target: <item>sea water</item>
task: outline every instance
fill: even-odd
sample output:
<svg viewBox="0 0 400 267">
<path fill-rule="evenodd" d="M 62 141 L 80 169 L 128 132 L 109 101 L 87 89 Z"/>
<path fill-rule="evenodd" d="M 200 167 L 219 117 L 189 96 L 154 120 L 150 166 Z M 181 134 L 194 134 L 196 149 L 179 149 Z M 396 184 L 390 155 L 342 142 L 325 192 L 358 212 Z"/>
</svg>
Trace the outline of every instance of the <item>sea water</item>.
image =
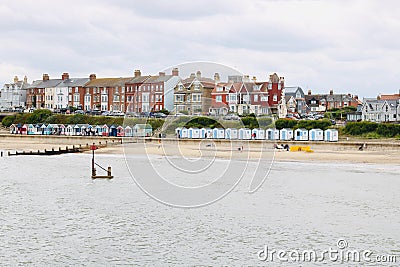
<svg viewBox="0 0 400 267">
<path fill-rule="evenodd" d="M 189 265 L 270 266 L 291 264 L 304 266 L 344 264 L 339 259 L 324 259 L 318 262 L 312 262 L 282 258 L 266 259 L 263 250 L 294 251 L 314 250 L 318 253 L 331 248 L 338 250 L 338 241 L 346 241 L 346 249 L 363 251 L 368 250 L 374 255 L 397 255 L 397 263 L 344 262 L 345 265 L 393 266 L 400 263 L 400 178 L 398 165 L 352 164 L 333 163 L 275 162 L 268 177 L 255 193 L 248 193 L 250 179 L 245 175 L 229 193 L 219 200 L 198 208 L 179 208 L 164 204 L 143 191 L 128 170 L 125 158 L 119 155 L 98 155 L 95 161 L 104 166 L 112 166 L 114 180 L 91 180 L 91 154 L 71 154 L 56 156 L 24 156 L 0 158 L 0 266 L 28 265 L 41 266 L 120 266 L 143 265 L 152 266 Z M 138 155 L 127 159 L 138 170 L 149 161 L 149 157 Z M 160 156 L 154 156 L 151 160 L 158 169 L 168 169 L 168 162 Z M 214 178 L 210 173 L 198 174 L 194 185 L 211 182 Z M 173 183 L 185 185 L 186 176 L 178 176 Z M 226 160 L 216 158 L 214 163 L 224 165 Z M 249 169 L 256 167 L 256 163 L 250 161 Z"/>
</svg>

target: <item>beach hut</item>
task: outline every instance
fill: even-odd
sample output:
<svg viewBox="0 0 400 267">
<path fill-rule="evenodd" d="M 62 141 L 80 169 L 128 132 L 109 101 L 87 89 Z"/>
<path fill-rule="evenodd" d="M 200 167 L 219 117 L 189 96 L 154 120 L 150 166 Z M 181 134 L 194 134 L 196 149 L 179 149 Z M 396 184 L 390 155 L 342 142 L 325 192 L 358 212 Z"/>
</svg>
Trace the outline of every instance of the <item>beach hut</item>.
<svg viewBox="0 0 400 267">
<path fill-rule="evenodd" d="M 309 140 L 312 141 L 323 141 L 324 139 L 324 134 L 323 130 L 319 129 L 311 129 L 309 132 Z"/>
<path fill-rule="evenodd" d="M 188 138 L 188 129 L 184 128 L 181 128 L 179 132 L 179 138 Z"/>
<path fill-rule="evenodd" d="M 280 140 L 292 140 L 293 138 L 293 130 L 288 128 L 284 128 L 280 130 Z"/>
<path fill-rule="evenodd" d="M 303 128 L 299 128 L 294 131 L 294 140 L 299 141 L 307 141 L 308 139 L 308 130 Z"/>
<path fill-rule="evenodd" d="M 204 139 L 205 138 L 206 138 L 207 129 L 205 128 L 201 128 L 200 131 L 200 138 Z"/>
<path fill-rule="evenodd" d="M 13 123 L 10 127 L 10 134 L 16 134 L 18 131 L 18 126 L 14 124 Z"/>
<path fill-rule="evenodd" d="M 222 128 L 214 128 L 212 131 L 212 138 L 217 139 L 224 139 L 225 137 L 225 130 Z"/>
<path fill-rule="evenodd" d="M 196 139 L 200 138 L 200 129 L 198 128 L 192 128 L 192 127 L 188 129 L 188 138 L 192 139 Z"/>
<path fill-rule="evenodd" d="M 117 136 L 120 137 L 121 137 L 125 136 L 125 130 L 122 126 L 118 126 L 117 129 Z"/>
<path fill-rule="evenodd" d="M 51 124 L 52 130 L 51 134 L 55 135 L 59 135 L 59 129 L 60 131 L 59 126 L 60 125 L 55 124 Z"/>
<path fill-rule="evenodd" d="M 115 125 L 111 125 L 111 127 L 109 129 L 109 136 L 116 137 L 117 135 L 117 127 Z"/>
<path fill-rule="evenodd" d="M 26 124 L 22 125 L 22 127 L 20 129 L 20 134 L 26 135 L 27 134 L 27 130 L 28 126 Z"/>
<path fill-rule="evenodd" d="M 125 136 L 128 137 L 132 137 L 133 135 L 132 128 L 130 126 L 126 126 L 124 130 Z"/>
<path fill-rule="evenodd" d="M 33 127 L 35 127 L 35 135 L 40 135 L 41 133 L 41 128 L 42 124 L 37 124 Z"/>
<path fill-rule="evenodd" d="M 29 124 L 27 130 L 27 134 L 30 135 L 34 135 L 36 130 L 36 129 L 33 124 Z"/>
<path fill-rule="evenodd" d="M 44 135 L 51 135 L 53 132 L 53 128 L 52 124 L 48 124 L 45 128 L 44 133 Z"/>
<path fill-rule="evenodd" d="M 330 142 L 337 142 L 338 140 L 338 130 L 336 129 L 327 129 L 326 131 L 325 129 L 324 136 L 324 140 Z"/>
<path fill-rule="evenodd" d="M 142 137 L 150 137 L 152 134 L 152 129 L 151 125 L 147 124 L 136 124 L 133 128 L 133 136 Z M 187 129 L 185 128 L 183 128 L 181 132 L 182 134 L 185 129 L 186 131 L 186 137 L 184 138 L 187 138 Z"/>
<path fill-rule="evenodd" d="M 244 140 L 248 140 L 251 139 L 251 129 L 244 128 L 240 128 L 242 129 L 239 129 L 238 134 L 238 139 Z"/>
<path fill-rule="evenodd" d="M 102 136 L 102 127 L 100 125 L 96 125 L 94 128 L 94 134 L 97 136 Z"/>
<path fill-rule="evenodd" d="M 225 139 L 233 140 L 234 139 L 238 139 L 238 130 L 235 128 L 227 128 L 225 131 Z"/>
<path fill-rule="evenodd" d="M 72 136 L 74 132 L 74 126 L 72 125 L 67 125 L 65 128 L 65 135 L 70 136 Z"/>
<path fill-rule="evenodd" d="M 102 126 L 102 136 L 109 136 L 109 129 L 108 124 L 107 126 L 106 124 Z"/>
<path fill-rule="evenodd" d="M 270 128 L 266 130 L 266 139 L 269 140 L 279 140 L 279 136 L 280 134 L 278 129 L 272 128 Z"/>
<path fill-rule="evenodd" d="M 40 133 L 41 135 L 45 135 L 46 133 L 47 126 L 44 124 L 42 124 L 40 128 Z"/>
<path fill-rule="evenodd" d="M 58 124 L 59 134 L 60 135 L 65 135 L 66 128 L 65 125 L 61 124 L 59 126 Z"/>
<path fill-rule="evenodd" d="M 182 127 L 179 127 L 175 128 L 175 136 L 178 138 L 180 138 L 180 134 L 182 129 Z"/>
<path fill-rule="evenodd" d="M 257 129 L 255 128 L 253 129 L 252 130 L 252 138 L 258 140 L 264 140 L 265 138 L 265 132 L 266 134 L 265 130 L 261 129 Z"/>
<path fill-rule="evenodd" d="M 73 131 L 72 135 L 76 136 L 81 135 L 81 127 L 80 125 L 76 125 L 73 127 Z"/>
<path fill-rule="evenodd" d="M 206 138 L 208 139 L 212 139 L 213 137 L 213 129 L 209 128 L 206 128 Z"/>
</svg>

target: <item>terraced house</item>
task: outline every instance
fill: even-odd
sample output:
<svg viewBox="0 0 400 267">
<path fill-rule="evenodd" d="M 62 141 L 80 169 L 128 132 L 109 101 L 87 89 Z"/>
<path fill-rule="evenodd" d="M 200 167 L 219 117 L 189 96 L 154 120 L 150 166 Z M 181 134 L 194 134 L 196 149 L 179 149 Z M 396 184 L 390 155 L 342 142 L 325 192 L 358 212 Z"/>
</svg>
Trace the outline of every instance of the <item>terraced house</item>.
<svg viewBox="0 0 400 267">
<path fill-rule="evenodd" d="M 17 76 L 15 76 L 13 82 L 14 83 L 10 83 L 4 84 L 3 88 L 0 89 L 0 108 L 5 109 L 13 108 L 18 107 L 25 107 L 26 103 L 27 89 L 30 85 L 27 81 L 27 77 L 25 76 L 23 80 L 19 80 Z"/>
<path fill-rule="evenodd" d="M 94 76 L 92 76 L 90 81 L 83 87 L 83 91 L 79 92 L 80 91 L 74 92 L 74 101 L 78 99 L 76 99 L 79 95 L 79 101 L 81 102 L 83 97 L 83 110 L 91 110 L 96 109 L 104 111 L 122 112 L 126 112 L 125 99 L 125 95 L 126 85 L 133 77 L 117 78 L 97 78 Z"/>
<path fill-rule="evenodd" d="M 27 108 L 52 108 L 51 105 L 53 105 L 54 88 L 64 80 L 60 79 L 50 79 L 49 74 L 43 74 L 42 80 L 33 81 L 31 85 L 27 87 Z M 47 107 L 46 106 L 46 100 L 47 102 Z"/>
<path fill-rule="evenodd" d="M 211 78 L 205 77 L 202 76 L 200 70 L 195 73 L 197 74 L 193 73 L 189 77 L 178 82 L 174 89 L 174 109 L 176 113 L 183 112 L 187 113 L 191 115 L 196 114 L 207 114 L 211 105 L 211 93 L 215 86 L 215 80 Z"/>
<path fill-rule="evenodd" d="M 218 82 L 215 86 L 212 92 L 212 105 L 210 109 L 210 114 L 221 115 L 225 115 L 227 112 L 238 113 L 239 115 L 253 113 L 257 115 L 270 114 L 280 114 L 285 112 L 285 107 L 281 104 L 281 100 L 284 99 L 284 79 L 275 73 L 270 76 L 269 82 L 258 82 L 255 76 L 251 81 L 248 75 L 242 76 L 228 76 L 228 82 Z"/>
<path fill-rule="evenodd" d="M 400 122 L 400 98 L 396 99 L 383 100 L 381 99 L 364 99 L 361 111 L 362 113 L 362 121 L 381 122 Z"/>
</svg>

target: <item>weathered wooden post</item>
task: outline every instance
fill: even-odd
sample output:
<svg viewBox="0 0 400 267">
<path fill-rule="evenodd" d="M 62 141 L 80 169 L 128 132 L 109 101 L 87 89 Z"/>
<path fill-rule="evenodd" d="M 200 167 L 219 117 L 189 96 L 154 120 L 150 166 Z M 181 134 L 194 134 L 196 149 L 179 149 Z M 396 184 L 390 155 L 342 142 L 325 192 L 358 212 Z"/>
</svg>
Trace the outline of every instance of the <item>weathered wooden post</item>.
<svg viewBox="0 0 400 267">
<path fill-rule="evenodd" d="M 95 167 L 94 154 L 97 147 L 96 148 L 95 143 L 93 143 L 93 144 L 90 148 L 91 151 L 92 149 L 92 178 L 96 177 L 96 171 Z"/>
</svg>

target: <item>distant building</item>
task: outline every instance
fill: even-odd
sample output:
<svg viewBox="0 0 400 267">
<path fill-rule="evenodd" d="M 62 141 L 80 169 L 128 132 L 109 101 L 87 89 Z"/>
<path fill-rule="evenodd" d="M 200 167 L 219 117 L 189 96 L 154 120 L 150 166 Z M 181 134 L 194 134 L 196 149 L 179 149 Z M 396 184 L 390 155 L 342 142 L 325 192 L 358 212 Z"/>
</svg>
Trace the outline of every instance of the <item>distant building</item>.
<svg viewBox="0 0 400 267">
<path fill-rule="evenodd" d="M 303 114 L 307 113 L 307 107 L 305 99 L 305 95 L 301 87 L 297 86 L 293 87 L 285 87 L 285 95 L 286 105 L 288 112 L 294 113 Z"/>
<path fill-rule="evenodd" d="M 334 94 L 333 90 L 330 90 L 329 94 L 312 94 L 311 90 L 309 90 L 307 95 L 305 95 L 305 100 L 308 107 L 310 111 L 315 112 L 324 112 L 334 108 L 342 108 L 351 106 L 356 108 L 358 105 L 362 104 L 357 95 L 345 94 Z"/>
<path fill-rule="evenodd" d="M 133 77 L 115 78 L 97 78 L 94 76 L 92 76 L 89 82 L 85 86 L 80 89 L 79 87 L 75 87 L 75 90 L 72 90 L 73 98 L 73 105 L 76 106 L 79 102 L 83 110 L 89 110 L 94 108 L 99 109 L 102 111 L 125 112 L 125 84 L 130 81 Z"/>
<path fill-rule="evenodd" d="M 210 108 L 212 103 L 211 100 L 211 93 L 215 86 L 215 80 L 210 78 L 204 77 L 202 76 L 200 71 L 197 71 L 197 73 L 192 73 L 189 77 L 178 82 L 174 89 L 174 110 L 178 113 L 184 111 L 190 114 L 208 114 Z"/>
<path fill-rule="evenodd" d="M 0 89 L 0 107 L 2 108 L 6 108 L 25 107 L 26 105 L 26 92 L 27 88 L 29 85 L 27 81 L 27 77 L 25 76 L 23 80 L 19 80 L 17 76 L 15 76 L 13 82 L 14 83 L 4 84 L 3 88 Z"/>
<path fill-rule="evenodd" d="M 282 110 L 281 100 L 284 99 L 284 79 L 275 73 L 270 76 L 269 82 L 258 82 L 254 76 L 251 80 L 248 75 L 242 76 L 228 76 L 228 82 L 217 82 L 214 87 L 211 94 L 212 98 L 212 104 L 210 108 L 210 113 L 216 115 L 223 115 L 229 112 L 237 113 L 240 115 L 254 113 L 255 115 L 272 114 L 279 114 L 286 112 L 286 108 Z"/>
<path fill-rule="evenodd" d="M 64 80 L 60 79 L 50 79 L 49 74 L 43 74 L 42 80 L 33 81 L 32 84 L 27 87 L 27 108 L 46 108 L 46 100 L 47 102 L 47 106 L 50 108 L 53 104 L 54 88 Z"/>
<path fill-rule="evenodd" d="M 396 122 L 400 121 L 399 117 L 400 115 L 400 100 L 391 100 L 369 99 L 364 99 L 362 107 L 362 120 L 364 121 L 379 122 L 377 123 L 384 122 Z"/>
</svg>

